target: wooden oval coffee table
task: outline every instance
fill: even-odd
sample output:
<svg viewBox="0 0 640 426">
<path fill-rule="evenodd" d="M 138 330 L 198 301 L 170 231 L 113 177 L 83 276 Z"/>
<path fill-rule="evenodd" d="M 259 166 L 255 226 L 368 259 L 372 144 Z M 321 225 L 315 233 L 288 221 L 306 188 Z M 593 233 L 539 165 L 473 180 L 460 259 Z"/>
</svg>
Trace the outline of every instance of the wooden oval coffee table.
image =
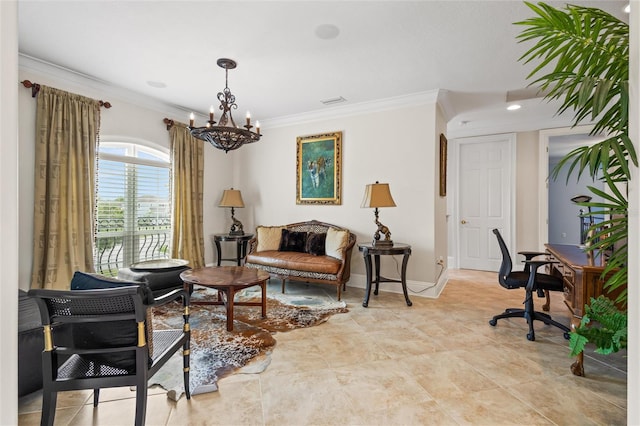
<svg viewBox="0 0 640 426">
<path fill-rule="evenodd" d="M 232 332 L 233 326 L 234 306 L 262 306 L 261 316 L 266 318 L 266 283 L 269 278 L 269 274 L 263 271 L 248 268 L 240 266 L 221 266 L 219 267 L 205 267 L 197 269 L 187 270 L 180 274 L 185 290 L 191 294 L 193 290 L 193 285 L 198 285 L 215 289 L 218 291 L 218 296 L 216 301 L 191 301 L 191 304 L 216 305 L 225 305 L 227 317 L 227 330 Z M 236 292 L 256 285 L 260 286 L 262 291 L 261 301 L 257 302 L 234 302 Z"/>
</svg>

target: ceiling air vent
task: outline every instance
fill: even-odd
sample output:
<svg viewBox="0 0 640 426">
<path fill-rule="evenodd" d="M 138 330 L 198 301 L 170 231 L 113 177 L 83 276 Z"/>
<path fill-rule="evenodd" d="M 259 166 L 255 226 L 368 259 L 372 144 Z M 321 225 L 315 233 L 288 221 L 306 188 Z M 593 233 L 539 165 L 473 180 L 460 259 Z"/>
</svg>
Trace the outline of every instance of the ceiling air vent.
<svg viewBox="0 0 640 426">
<path fill-rule="evenodd" d="M 341 103 L 346 102 L 346 99 L 341 96 L 338 97 L 324 100 L 321 101 L 322 104 L 327 105 L 333 105 Z"/>
</svg>

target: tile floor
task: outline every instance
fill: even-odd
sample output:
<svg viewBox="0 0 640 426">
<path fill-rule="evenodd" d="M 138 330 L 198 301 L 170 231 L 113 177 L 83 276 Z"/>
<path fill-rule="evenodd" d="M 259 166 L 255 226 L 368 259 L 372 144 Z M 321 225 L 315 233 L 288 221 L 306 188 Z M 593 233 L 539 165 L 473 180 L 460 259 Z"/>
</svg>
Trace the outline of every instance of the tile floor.
<svg viewBox="0 0 640 426">
<path fill-rule="evenodd" d="M 626 354 L 585 357 L 586 378 L 573 376 L 569 369 L 568 345 L 559 330 L 537 322 L 535 343 L 527 340 L 524 319 L 499 320 L 497 327 L 488 326 L 488 320 L 506 307 L 518 307 L 523 300 L 520 290 L 504 290 L 497 284 L 495 273 L 451 270 L 446 288 L 438 300 L 412 296 L 413 306 L 407 307 L 401 294 L 385 293 L 372 297 L 368 309 L 361 306 L 364 290 L 349 288 L 343 296 L 351 312 L 333 316 L 328 322 L 315 327 L 277 334 L 271 365 L 262 374 L 236 374 L 220 380 L 218 392 L 193 396 L 190 402 L 183 397 L 177 404 L 167 398 L 162 389 L 151 389 L 148 399 L 147 425 L 453 425 L 468 424 L 491 425 L 626 425 Z M 102 390 L 99 408 L 93 409 L 90 391 L 61 393 L 58 399 L 56 425 L 132 425 L 135 410 L 134 393 L 127 388 Z M 37 425 L 40 420 L 40 392 L 21 398 L 19 408 L 19 425 Z M 552 316 L 567 325 L 570 318 L 559 293 L 552 297 Z M 334 295 L 333 288 L 299 284 L 300 291 L 325 291 Z M 270 291 L 280 291 L 278 282 L 270 284 Z M 292 282 L 287 291 L 296 291 Z"/>
</svg>

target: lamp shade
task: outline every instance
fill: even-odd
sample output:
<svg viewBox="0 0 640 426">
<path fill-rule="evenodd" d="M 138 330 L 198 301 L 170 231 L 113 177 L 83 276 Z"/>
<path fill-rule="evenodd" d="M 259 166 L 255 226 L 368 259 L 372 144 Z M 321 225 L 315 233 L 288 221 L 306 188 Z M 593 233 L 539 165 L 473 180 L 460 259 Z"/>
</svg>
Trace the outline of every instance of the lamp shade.
<svg viewBox="0 0 640 426">
<path fill-rule="evenodd" d="M 361 208 L 395 207 L 396 205 L 391 195 L 388 183 L 380 183 L 376 182 L 375 184 L 368 184 L 366 185 L 364 197 L 362 201 Z"/>
<path fill-rule="evenodd" d="M 219 203 L 219 207 L 245 208 L 244 203 L 241 194 L 241 190 L 235 190 L 232 188 L 228 190 L 224 190 L 222 197 Z"/>
</svg>

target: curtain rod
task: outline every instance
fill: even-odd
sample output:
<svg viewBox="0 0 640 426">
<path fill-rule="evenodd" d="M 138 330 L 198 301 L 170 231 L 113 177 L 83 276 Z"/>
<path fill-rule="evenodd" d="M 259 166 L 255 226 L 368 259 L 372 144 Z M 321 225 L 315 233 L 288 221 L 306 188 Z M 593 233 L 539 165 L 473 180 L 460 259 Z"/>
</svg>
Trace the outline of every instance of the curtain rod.
<svg viewBox="0 0 640 426">
<path fill-rule="evenodd" d="M 20 83 L 26 88 L 31 88 L 32 90 L 32 97 L 35 98 L 38 93 L 40 89 L 40 84 L 36 83 L 33 83 L 29 80 L 25 80 Z M 112 107 L 112 105 L 110 102 L 106 101 L 99 100 L 99 105 L 108 109 Z"/>
<path fill-rule="evenodd" d="M 166 125 L 167 126 L 166 128 L 168 132 L 174 124 L 174 120 L 168 118 L 164 118 L 163 121 Z"/>
</svg>

